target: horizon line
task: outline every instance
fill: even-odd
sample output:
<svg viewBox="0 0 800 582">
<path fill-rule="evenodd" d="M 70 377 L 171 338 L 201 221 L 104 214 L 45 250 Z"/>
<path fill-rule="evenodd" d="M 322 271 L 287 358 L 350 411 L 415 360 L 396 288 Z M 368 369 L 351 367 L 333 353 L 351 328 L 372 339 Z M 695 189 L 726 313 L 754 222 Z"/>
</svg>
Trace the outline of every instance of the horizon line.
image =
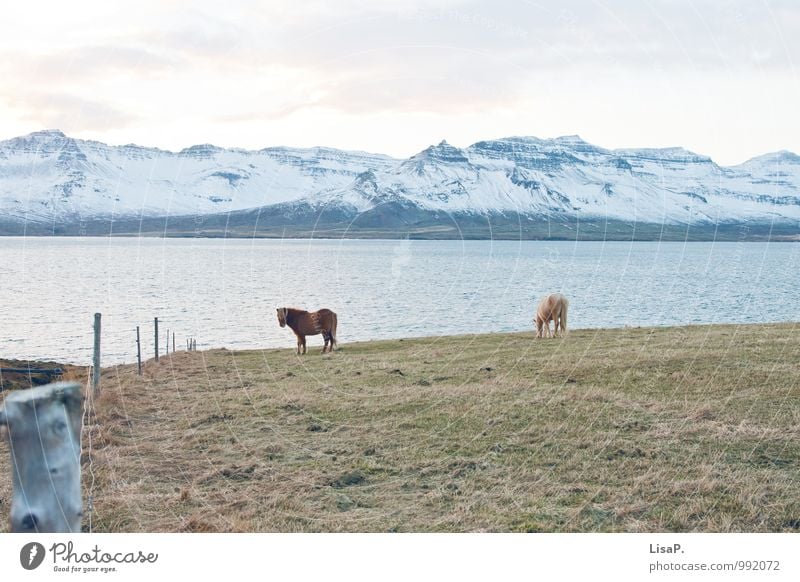
<svg viewBox="0 0 800 582">
<path fill-rule="evenodd" d="M 799 157 L 797 153 L 785 148 L 761 153 L 736 164 L 724 165 L 717 163 L 712 156 L 694 151 L 679 145 L 657 147 L 647 146 L 636 147 L 630 146 L 610 149 L 585 140 L 578 134 L 568 134 L 545 138 L 531 135 L 513 135 L 479 140 L 467 146 L 454 146 L 445 138 L 438 143 L 432 143 L 406 157 L 399 157 L 381 152 L 324 145 L 304 146 L 278 145 L 270 145 L 255 149 L 236 146 L 219 146 L 210 142 L 197 143 L 186 146 L 179 150 L 166 149 L 158 146 L 137 144 L 133 142 L 123 143 L 110 143 L 94 139 L 76 138 L 57 128 L 47 128 L 32 131 L 28 133 L 0 139 L 0 143 L 41 134 L 57 134 L 69 139 L 85 142 L 92 142 L 115 148 L 134 147 L 162 152 L 174 155 L 180 155 L 194 148 L 210 147 L 225 151 L 256 153 L 271 149 L 285 149 L 306 150 L 325 149 L 343 152 L 359 153 L 386 157 L 400 161 L 409 159 L 431 148 L 446 145 L 462 150 L 466 150 L 480 143 L 510 140 L 534 140 L 542 142 L 556 142 L 560 140 L 576 139 L 583 143 L 607 152 L 616 153 L 643 151 L 660 151 L 681 150 L 689 154 L 702 158 L 706 158 L 712 163 L 722 168 L 733 168 L 763 157 L 780 154 L 788 154 Z"/>
</svg>

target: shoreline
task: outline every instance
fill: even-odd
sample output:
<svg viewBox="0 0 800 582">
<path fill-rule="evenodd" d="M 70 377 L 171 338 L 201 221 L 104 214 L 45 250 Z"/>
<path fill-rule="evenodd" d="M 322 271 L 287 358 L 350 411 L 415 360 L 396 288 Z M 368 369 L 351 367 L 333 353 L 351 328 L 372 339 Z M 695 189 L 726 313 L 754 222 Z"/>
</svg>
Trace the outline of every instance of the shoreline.
<svg viewBox="0 0 800 582">
<path fill-rule="evenodd" d="M 8 234 L 0 233 L 0 238 L 15 239 L 33 238 L 38 239 L 53 238 L 76 239 L 105 239 L 192 240 L 278 240 L 301 241 L 393 241 L 403 240 L 437 242 L 537 242 L 582 243 L 586 242 L 623 243 L 689 244 L 702 243 L 793 243 L 800 242 L 800 233 L 780 235 L 743 238 L 730 237 L 686 239 L 674 238 L 577 238 L 555 237 L 533 238 L 495 236 L 497 237 L 426 237 L 403 234 L 395 236 L 326 235 L 310 233 L 293 236 L 280 234 L 250 233 L 204 233 L 200 234 L 160 233 L 149 232 L 139 233 L 124 233 L 92 234 Z"/>
<path fill-rule="evenodd" d="M 551 219 L 506 216 L 501 213 L 487 216 L 469 214 L 444 222 L 440 220 L 412 221 L 379 221 L 374 223 L 301 221 L 294 223 L 284 223 L 274 217 L 269 219 L 246 212 L 244 218 L 236 213 L 224 213 L 219 215 L 92 219 L 80 223 L 50 224 L 0 221 L 0 236 L 54 236 L 192 238 L 268 239 L 397 240 L 401 239 L 424 240 L 469 240 L 625 242 L 800 242 L 800 224 L 792 220 L 771 221 L 767 220 L 697 223 L 665 223 L 641 222 L 600 217 L 555 217 Z"/>
<path fill-rule="evenodd" d="M 463 341 L 469 339 L 480 341 L 491 338 L 514 338 L 530 336 L 531 341 L 548 341 L 552 338 L 535 338 L 536 331 L 532 328 L 524 330 L 475 333 L 409 336 L 394 338 L 361 340 L 339 344 L 339 348 L 358 347 L 365 347 L 407 342 Z M 593 333 L 614 332 L 632 330 L 653 332 L 666 331 L 696 331 L 703 328 L 712 333 L 717 328 L 729 329 L 742 327 L 751 328 L 782 326 L 800 326 L 800 321 L 790 321 L 718 323 L 694 323 L 683 325 L 620 326 L 587 328 L 569 328 L 569 332 Z M 194 353 L 214 352 L 243 353 L 266 353 L 294 351 L 293 336 L 287 335 L 286 345 L 274 347 L 244 347 L 210 346 L 198 350 Z M 33 367 L 58 367 L 80 374 L 91 367 L 91 363 L 79 364 L 58 361 L 51 359 L 33 359 L 27 360 L 11 358 L 0 358 L 0 368 L 6 367 L 3 362 L 15 362 L 21 365 L 36 365 Z M 136 366 L 136 359 L 101 366 L 102 371 L 116 370 L 122 367 Z M 314 338 L 320 341 L 320 336 L 309 336 L 310 340 L 308 355 L 315 355 L 319 346 L 314 342 Z M 174 354 L 188 353 L 184 348 L 168 354 L 160 354 L 160 360 L 167 359 Z M 142 360 L 142 365 L 154 362 L 154 358 L 150 357 Z"/>
<path fill-rule="evenodd" d="M 492 237 L 431 237 L 412 235 L 387 236 L 380 234 L 374 236 L 341 234 L 337 235 L 316 235 L 309 233 L 292 236 L 282 234 L 246 233 L 235 233 L 169 234 L 145 232 L 141 233 L 79 234 L 0 234 L 0 238 L 43 238 L 134 239 L 225 240 L 244 240 L 341 241 L 396 241 L 401 240 L 447 242 L 558 242 L 581 243 L 585 242 L 660 243 L 691 244 L 700 243 L 800 243 L 800 233 L 739 237 L 731 236 L 686 238 L 674 237 L 635 237 L 631 238 L 621 237 L 586 237 L 578 238 L 556 237 L 517 237 L 500 235 Z"/>
<path fill-rule="evenodd" d="M 81 375 L 81 369 L 86 367 L 49 360 L 26 360 L 10 358 L 0 358 L 0 394 L 11 390 L 24 389 L 43 385 L 66 378 L 72 378 Z"/>
</svg>

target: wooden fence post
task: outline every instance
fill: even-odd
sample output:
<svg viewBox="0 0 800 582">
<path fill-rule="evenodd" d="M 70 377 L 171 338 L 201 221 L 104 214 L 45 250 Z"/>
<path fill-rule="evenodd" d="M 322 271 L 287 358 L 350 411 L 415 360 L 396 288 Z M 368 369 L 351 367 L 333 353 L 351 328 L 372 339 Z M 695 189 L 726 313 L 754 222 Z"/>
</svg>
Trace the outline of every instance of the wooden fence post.
<svg viewBox="0 0 800 582">
<path fill-rule="evenodd" d="M 80 385 L 76 383 L 60 382 L 35 388 L 13 392 L 6 397 L 0 412 L 0 424 L 5 425 L 10 448 L 13 491 L 11 506 L 11 528 L 13 532 L 28 533 L 80 533 L 82 506 L 81 498 L 80 477 L 82 398 Z"/>
<path fill-rule="evenodd" d="M 101 313 L 94 313 L 94 341 L 93 364 L 92 382 L 93 392 L 93 396 L 97 396 L 99 394 L 100 384 L 100 352 L 101 340 Z"/>
<path fill-rule="evenodd" d="M 141 351 L 140 330 L 139 326 L 137 326 L 136 329 L 137 356 L 138 371 L 138 375 L 142 375 Z"/>
<path fill-rule="evenodd" d="M 155 361 L 158 362 L 159 360 L 159 350 L 158 341 L 159 337 L 158 330 L 158 318 L 156 317 L 154 322 L 155 328 Z"/>
<path fill-rule="evenodd" d="M 173 354 L 175 351 L 175 333 L 173 330 L 172 337 L 172 348 Z"/>
</svg>

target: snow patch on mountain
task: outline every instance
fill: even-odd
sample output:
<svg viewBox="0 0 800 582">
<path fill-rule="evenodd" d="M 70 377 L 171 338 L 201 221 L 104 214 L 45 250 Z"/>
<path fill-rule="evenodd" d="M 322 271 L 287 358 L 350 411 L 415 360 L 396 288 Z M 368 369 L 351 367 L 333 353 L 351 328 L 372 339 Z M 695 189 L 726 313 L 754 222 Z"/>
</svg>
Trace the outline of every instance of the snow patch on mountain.
<svg viewBox="0 0 800 582">
<path fill-rule="evenodd" d="M 481 141 L 462 149 L 443 141 L 403 160 L 383 155 L 321 147 L 311 148 L 268 147 L 257 151 L 221 148 L 207 143 L 172 152 L 134 145 L 110 146 L 99 142 L 73 139 L 58 130 L 46 130 L 0 142 L 0 217 L 9 220 L 62 223 L 99 218 L 122 218 L 212 214 L 280 205 L 284 208 L 336 208 L 340 214 L 356 215 L 385 205 L 434 212 L 482 213 L 510 212 L 539 217 L 575 216 L 588 219 L 602 218 L 661 223 L 683 223 L 800 220 L 800 156 L 786 151 L 763 155 L 735 167 L 720 167 L 709 158 L 681 148 L 603 149 L 573 135 L 549 139 L 518 137 Z"/>
</svg>

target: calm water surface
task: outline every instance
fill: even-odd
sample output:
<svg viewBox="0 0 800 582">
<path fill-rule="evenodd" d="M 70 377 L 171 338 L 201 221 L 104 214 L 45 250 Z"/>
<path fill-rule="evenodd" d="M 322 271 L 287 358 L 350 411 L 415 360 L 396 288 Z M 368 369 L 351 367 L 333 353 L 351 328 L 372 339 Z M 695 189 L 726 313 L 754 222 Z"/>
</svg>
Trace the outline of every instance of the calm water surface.
<svg viewBox="0 0 800 582">
<path fill-rule="evenodd" d="M 800 321 L 800 296 L 797 292 L 800 243 L 712 243 L 443 241 L 279 240 L 0 237 L 0 272 L 2 276 L 2 309 L 0 313 L 0 358 L 49 359 L 86 365 L 91 359 L 93 313 L 102 312 L 104 364 L 136 361 L 135 326 L 141 326 L 145 358 L 153 355 L 153 317 L 159 317 L 160 329 L 175 331 L 179 349 L 188 337 L 197 337 L 198 349 L 224 346 L 230 348 L 294 347 L 293 333 L 277 326 L 275 307 L 292 306 L 309 309 L 328 307 L 339 313 L 339 342 L 389 338 L 529 330 L 537 297 L 558 290 L 570 298 L 569 324 L 574 328 L 787 321 Z M 311 349 L 322 347 L 319 336 L 308 339 Z"/>
</svg>

